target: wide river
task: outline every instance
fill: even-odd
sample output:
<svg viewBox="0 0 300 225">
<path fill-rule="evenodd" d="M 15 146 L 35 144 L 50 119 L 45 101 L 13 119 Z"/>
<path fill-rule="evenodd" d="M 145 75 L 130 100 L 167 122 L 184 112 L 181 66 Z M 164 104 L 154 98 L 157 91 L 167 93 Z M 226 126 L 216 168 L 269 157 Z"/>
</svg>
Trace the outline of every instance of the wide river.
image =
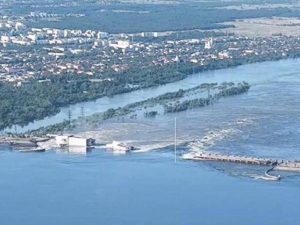
<svg viewBox="0 0 300 225">
<path fill-rule="evenodd" d="M 85 155 L 54 151 L 38 154 L 23 154 L 11 149 L 0 148 L 0 224 L 17 225 L 46 224 L 120 224 L 124 225 L 143 224 L 243 224 L 247 225 L 262 224 L 298 224 L 300 217 L 298 210 L 300 206 L 300 174 L 279 172 L 283 178 L 280 182 L 268 182 L 260 179 L 266 167 L 225 163 L 193 162 L 179 159 L 174 163 L 174 147 L 161 144 L 162 139 L 172 140 L 174 132 L 173 127 L 174 117 L 177 118 L 177 133 L 179 141 L 197 140 L 201 149 L 223 153 L 292 159 L 300 159 L 300 125 L 298 121 L 300 117 L 300 60 L 286 60 L 277 62 L 270 62 L 248 65 L 190 76 L 185 80 L 159 87 L 76 105 L 70 107 L 74 116 L 80 115 L 80 107 L 84 106 L 86 115 L 156 96 L 165 92 L 194 87 L 204 82 L 247 81 L 252 85 L 248 93 L 220 100 L 212 106 L 169 115 L 160 115 L 153 119 L 139 118 L 133 121 L 126 118 L 124 122 L 111 121 L 94 133 L 137 143 L 144 141 L 147 148 L 142 145 L 142 151 L 125 155 L 115 155 L 102 149 L 94 149 Z M 67 107 L 60 114 L 31 124 L 23 129 L 31 129 L 57 122 L 66 118 Z M 197 149 L 191 146 L 183 145 L 178 147 L 179 153 Z"/>
</svg>

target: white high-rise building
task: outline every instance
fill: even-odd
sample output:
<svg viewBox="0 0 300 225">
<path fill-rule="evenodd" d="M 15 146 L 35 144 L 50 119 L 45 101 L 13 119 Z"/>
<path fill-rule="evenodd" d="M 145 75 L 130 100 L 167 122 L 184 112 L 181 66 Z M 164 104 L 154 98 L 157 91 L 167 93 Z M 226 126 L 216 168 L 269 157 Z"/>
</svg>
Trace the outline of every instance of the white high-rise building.
<svg viewBox="0 0 300 225">
<path fill-rule="evenodd" d="M 108 33 L 107 32 L 103 32 L 99 31 L 97 34 L 97 39 L 104 39 L 108 37 Z"/>
<path fill-rule="evenodd" d="M 71 32 L 69 30 L 65 29 L 63 31 L 63 36 L 66 38 L 72 36 L 70 34 Z"/>
<path fill-rule="evenodd" d="M 207 49 L 211 49 L 213 44 L 213 39 L 211 38 L 207 39 L 209 40 L 205 40 L 205 44 L 204 48 Z"/>
<path fill-rule="evenodd" d="M 142 32 L 141 35 L 143 37 L 158 37 L 158 33 L 156 32 Z"/>
</svg>

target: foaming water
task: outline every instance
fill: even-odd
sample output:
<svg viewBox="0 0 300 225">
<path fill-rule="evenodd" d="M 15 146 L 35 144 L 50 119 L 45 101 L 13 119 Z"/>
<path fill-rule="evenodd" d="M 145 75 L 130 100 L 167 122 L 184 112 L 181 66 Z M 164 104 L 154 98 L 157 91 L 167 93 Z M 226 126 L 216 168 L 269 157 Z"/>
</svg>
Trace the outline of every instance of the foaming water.
<svg viewBox="0 0 300 225">
<path fill-rule="evenodd" d="M 225 154 L 231 154 L 283 159 L 299 159 L 300 156 L 298 148 L 299 144 L 300 126 L 294 122 L 298 120 L 298 113 L 300 109 L 299 93 L 297 84 L 300 80 L 299 74 L 290 74 L 287 76 L 282 76 L 271 81 L 257 84 L 246 94 L 225 99 L 212 106 L 198 109 L 194 109 L 179 113 L 160 115 L 153 119 L 139 118 L 135 120 L 125 119 L 125 126 L 121 123 L 110 123 L 108 131 L 114 139 L 133 144 L 141 148 L 135 152 L 139 153 L 161 149 L 168 146 L 174 150 L 174 117 L 177 117 L 177 138 L 178 144 L 187 144 L 188 148 L 185 153 L 204 151 Z M 243 173 L 238 173 L 242 176 L 252 177 L 256 179 L 260 177 L 263 171 L 258 171 L 258 173 L 251 173 L 252 168 L 242 166 Z M 224 170 L 230 171 L 232 165 Z M 114 132 L 120 129 L 122 132 Z M 163 142 L 163 139 L 169 141 Z M 217 168 L 219 164 L 214 165 Z"/>
</svg>

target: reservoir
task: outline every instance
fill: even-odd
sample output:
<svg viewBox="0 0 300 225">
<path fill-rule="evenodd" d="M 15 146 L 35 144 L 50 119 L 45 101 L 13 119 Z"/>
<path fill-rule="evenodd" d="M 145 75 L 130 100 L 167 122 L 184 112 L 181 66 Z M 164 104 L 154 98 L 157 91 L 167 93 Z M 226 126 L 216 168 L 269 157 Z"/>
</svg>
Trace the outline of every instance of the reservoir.
<svg viewBox="0 0 300 225">
<path fill-rule="evenodd" d="M 196 162 L 179 159 L 181 153 L 199 149 L 227 154 L 288 159 L 300 159 L 300 126 L 299 122 L 300 102 L 300 71 L 299 60 L 286 60 L 284 61 L 260 63 L 195 75 L 176 83 L 99 100 L 71 106 L 74 116 L 80 114 L 80 107 L 85 106 L 86 115 L 156 96 L 166 92 L 193 87 L 205 82 L 246 81 L 252 85 L 248 93 L 224 99 L 211 106 L 173 114 L 160 115 L 152 119 L 139 118 L 135 121 L 125 120 L 124 124 L 117 121 L 111 121 L 99 129 L 100 134 L 118 140 L 136 142 L 143 140 L 142 151 L 124 155 L 115 155 L 101 148 L 93 150 L 84 155 L 50 150 L 43 153 L 33 153 L 21 154 L 16 150 L 0 148 L 0 213 L 0 224 L 19 225 L 44 224 L 48 225 L 57 224 L 120 224 L 125 225 L 140 224 L 171 225 L 192 224 L 244 224 L 248 225 L 265 224 L 297 224 L 299 220 L 300 176 L 296 173 L 279 173 L 284 178 L 279 182 L 264 181 L 260 178 L 266 167 L 218 162 Z M 177 135 L 184 145 L 179 142 L 177 163 L 174 163 L 174 145 L 157 142 L 162 139 L 174 140 L 174 117 L 177 117 Z M 64 118 L 67 109 L 63 109 L 61 113 L 51 119 L 36 122 L 28 126 L 44 126 Z M 196 146 L 190 146 L 189 140 L 196 140 Z"/>
</svg>

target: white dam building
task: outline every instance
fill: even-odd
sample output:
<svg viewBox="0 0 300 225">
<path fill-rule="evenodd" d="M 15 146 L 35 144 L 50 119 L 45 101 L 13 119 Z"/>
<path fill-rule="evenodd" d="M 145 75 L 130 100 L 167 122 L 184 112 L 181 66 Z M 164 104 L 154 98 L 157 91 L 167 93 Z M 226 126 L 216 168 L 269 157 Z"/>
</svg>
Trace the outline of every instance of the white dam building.
<svg viewBox="0 0 300 225">
<path fill-rule="evenodd" d="M 95 139 L 91 138 L 78 137 L 73 135 L 49 135 L 47 136 L 54 137 L 55 137 L 55 139 L 57 146 L 62 147 L 90 147 L 94 145 L 95 145 Z"/>
</svg>

